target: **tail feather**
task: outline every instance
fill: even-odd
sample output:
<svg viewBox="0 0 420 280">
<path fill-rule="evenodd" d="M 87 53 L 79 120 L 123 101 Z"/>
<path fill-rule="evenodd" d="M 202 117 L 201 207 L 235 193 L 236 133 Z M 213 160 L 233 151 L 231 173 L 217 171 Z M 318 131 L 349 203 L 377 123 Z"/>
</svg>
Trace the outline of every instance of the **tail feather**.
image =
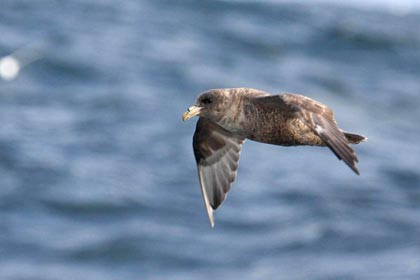
<svg viewBox="0 0 420 280">
<path fill-rule="evenodd" d="M 359 143 L 367 140 L 368 139 L 364 136 L 351 133 L 350 133 L 343 131 L 343 132 L 345 136 L 351 145 L 352 144 L 357 144 Z"/>
</svg>

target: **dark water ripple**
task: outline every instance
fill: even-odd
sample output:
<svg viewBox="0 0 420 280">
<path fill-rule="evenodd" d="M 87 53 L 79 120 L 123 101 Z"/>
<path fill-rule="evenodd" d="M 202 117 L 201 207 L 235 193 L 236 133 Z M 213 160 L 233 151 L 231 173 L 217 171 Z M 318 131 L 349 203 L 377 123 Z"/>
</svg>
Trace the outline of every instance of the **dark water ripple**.
<svg viewBox="0 0 420 280">
<path fill-rule="evenodd" d="M 277 1 L 156 1 L 75 1 L 64 2 L 3 1 L 0 10 L 0 58 L 24 46 L 42 52 L 42 58 L 23 68 L 16 79 L 8 82 L 0 80 L 0 268 L 0 279 L 339 279 L 420 279 L 420 179 L 419 138 L 420 100 L 419 9 L 403 10 L 405 0 L 388 8 L 356 2 L 329 4 Z M 324 148 L 284 148 L 247 142 L 242 152 L 238 178 L 222 208 L 216 214 L 216 229 L 210 229 L 201 199 L 191 145 L 194 122 L 182 123 L 180 115 L 194 100 L 197 93 L 209 88 L 241 86 L 260 88 L 272 92 L 290 91 L 306 94 L 333 107 L 338 121 L 344 129 L 367 135 L 370 141 L 356 147 L 360 160 L 361 177 L 355 176 Z"/>
</svg>

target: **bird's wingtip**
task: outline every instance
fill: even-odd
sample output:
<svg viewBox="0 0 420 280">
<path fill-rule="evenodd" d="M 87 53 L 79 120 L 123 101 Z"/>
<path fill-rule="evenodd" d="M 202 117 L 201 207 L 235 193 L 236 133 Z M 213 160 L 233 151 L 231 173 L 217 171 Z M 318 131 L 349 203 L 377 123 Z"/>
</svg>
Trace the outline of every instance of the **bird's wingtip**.
<svg viewBox="0 0 420 280">
<path fill-rule="evenodd" d="M 208 213 L 209 220 L 210 222 L 211 228 L 214 228 L 215 224 L 214 220 L 213 211 L 209 212 Z"/>
</svg>

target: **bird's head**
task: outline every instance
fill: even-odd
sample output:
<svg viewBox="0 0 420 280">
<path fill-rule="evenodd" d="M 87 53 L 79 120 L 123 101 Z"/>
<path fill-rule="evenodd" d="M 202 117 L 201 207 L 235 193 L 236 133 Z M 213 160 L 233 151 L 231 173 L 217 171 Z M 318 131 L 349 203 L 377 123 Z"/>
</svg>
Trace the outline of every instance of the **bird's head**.
<svg viewBox="0 0 420 280">
<path fill-rule="evenodd" d="M 229 100 L 229 95 L 230 95 L 228 91 L 223 89 L 217 89 L 213 90 L 210 90 L 200 94 L 194 106 L 189 107 L 187 111 L 182 116 L 183 121 L 186 121 L 195 116 L 204 117 L 215 121 L 222 116 L 226 108 L 226 104 Z"/>
</svg>

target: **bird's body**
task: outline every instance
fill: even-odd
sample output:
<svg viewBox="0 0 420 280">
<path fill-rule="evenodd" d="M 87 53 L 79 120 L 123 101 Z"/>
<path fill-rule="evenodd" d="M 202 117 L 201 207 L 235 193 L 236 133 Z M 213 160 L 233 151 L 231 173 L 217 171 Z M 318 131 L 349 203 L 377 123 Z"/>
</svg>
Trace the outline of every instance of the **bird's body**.
<svg viewBox="0 0 420 280">
<path fill-rule="evenodd" d="M 289 94 L 276 95 L 272 96 L 261 92 L 251 92 L 254 94 L 246 95 L 242 95 L 241 101 L 237 106 L 235 119 L 230 118 L 222 119 L 221 126 L 230 132 L 235 133 L 251 140 L 263 143 L 285 146 L 308 145 L 326 146 L 324 142 L 287 107 L 284 99 L 294 96 Z M 306 97 L 295 95 L 296 96 L 306 101 Z M 231 93 L 239 96 L 240 91 Z M 307 99 L 309 101 L 314 101 Z"/>
<path fill-rule="evenodd" d="M 328 146 L 338 158 L 343 160 L 355 173 L 360 174 L 355 164 L 358 160 L 353 150 L 348 144 L 356 144 L 363 141 L 366 137 L 345 132 L 338 128 L 331 109 L 320 103 L 302 95 L 292 94 L 271 95 L 262 91 L 245 88 L 210 90 L 205 92 L 198 97 L 196 104 L 183 114 L 183 119 L 186 120 L 195 115 L 200 115 L 193 141 L 193 146 L 198 168 L 200 183 L 206 207 L 212 226 L 214 225 L 213 211 L 222 203 L 235 178 L 242 144 L 247 139 L 263 143 L 285 146 L 309 145 L 316 146 Z"/>
</svg>

